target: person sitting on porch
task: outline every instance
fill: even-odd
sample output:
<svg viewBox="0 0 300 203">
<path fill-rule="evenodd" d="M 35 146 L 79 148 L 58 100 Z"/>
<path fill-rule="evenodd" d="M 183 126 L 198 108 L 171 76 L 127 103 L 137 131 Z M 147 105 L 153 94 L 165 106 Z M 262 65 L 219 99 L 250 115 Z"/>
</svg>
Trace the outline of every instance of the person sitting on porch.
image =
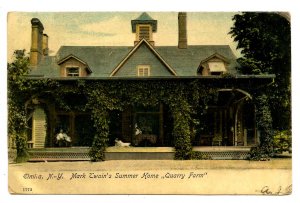
<svg viewBox="0 0 300 203">
<path fill-rule="evenodd" d="M 71 145 L 71 137 L 70 137 L 65 133 L 64 133 L 62 129 L 61 129 L 59 133 L 57 134 L 56 139 L 57 142 L 56 142 L 61 148 L 61 146 L 65 146 L 67 147 Z"/>
<path fill-rule="evenodd" d="M 135 127 L 135 134 L 136 136 L 142 134 L 142 132 L 138 126 L 136 122 Z"/>
</svg>

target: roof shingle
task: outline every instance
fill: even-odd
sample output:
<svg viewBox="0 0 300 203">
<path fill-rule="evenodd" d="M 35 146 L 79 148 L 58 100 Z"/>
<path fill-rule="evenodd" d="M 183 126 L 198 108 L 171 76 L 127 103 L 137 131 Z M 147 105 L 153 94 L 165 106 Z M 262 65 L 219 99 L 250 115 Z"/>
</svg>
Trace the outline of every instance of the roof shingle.
<svg viewBox="0 0 300 203">
<path fill-rule="evenodd" d="M 56 56 L 48 56 L 44 57 L 36 69 L 34 69 L 29 75 L 42 75 L 45 77 L 60 77 L 59 65 L 56 63 L 60 60 L 70 55 L 74 55 L 87 63 L 92 72 L 92 74 L 88 77 L 109 77 L 111 73 L 133 48 L 132 46 L 62 46 L 57 53 Z M 236 68 L 238 65 L 236 58 L 231 49 L 228 45 L 191 45 L 186 49 L 180 49 L 176 46 L 155 46 L 154 48 L 160 55 L 176 72 L 178 76 L 196 76 L 198 67 L 201 61 L 216 53 L 225 57 L 229 61 L 228 72 L 232 74 L 237 74 Z"/>
</svg>

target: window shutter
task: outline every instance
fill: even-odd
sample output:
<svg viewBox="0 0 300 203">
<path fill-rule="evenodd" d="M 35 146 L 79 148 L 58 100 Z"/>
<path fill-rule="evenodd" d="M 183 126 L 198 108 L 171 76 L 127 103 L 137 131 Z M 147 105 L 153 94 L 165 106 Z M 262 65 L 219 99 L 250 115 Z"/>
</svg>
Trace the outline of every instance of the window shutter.
<svg viewBox="0 0 300 203">
<path fill-rule="evenodd" d="M 150 27 L 148 26 L 140 26 L 139 29 L 139 40 L 143 39 L 143 38 L 147 40 L 150 40 Z"/>
</svg>

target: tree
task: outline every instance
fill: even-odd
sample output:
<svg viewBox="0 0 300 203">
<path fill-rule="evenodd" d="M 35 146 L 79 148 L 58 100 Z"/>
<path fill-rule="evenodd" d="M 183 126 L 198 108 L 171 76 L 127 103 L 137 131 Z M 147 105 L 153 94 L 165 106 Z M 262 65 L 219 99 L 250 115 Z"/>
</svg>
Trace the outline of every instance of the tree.
<svg viewBox="0 0 300 203">
<path fill-rule="evenodd" d="M 273 119 L 273 127 L 280 130 L 285 129 L 291 129 L 291 57 L 291 33 L 289 20 L 285 18 L 281 15 L 276 13 L 258 12 L 244 12 L 233 17 L 234 24 L 229 33 L 238 44 L 237 48 L 241 50 L 243 57 L 239 58 L 238 61 L 241 65 L 239 71 L 244 74 L 275 74 L 276 77 L 273 84 L 271 84 L 267 89 L 267 94 L 269 98 L 269 104 L 271 108 L 271 112 Z"/>
<path fill-rule="evenodd" d="M 24 77 L 29 71 L 29 57 L 25 56 L 25 50 L 18 50 L 13 53 L 15 58 L 13 62 L 7 65 L 8 73 L 7 80 L 8 78 L 8 135 L 15 137 L 16 146 L 17 150 L 17 162 L 22 161 L 22 159 L 26 159 L 27 155 L 26 146 L 26 135 L 25 131 L 27 124 L 26 119 L 25 106 L 24 108 L 25 101 L 24 92 L 29 87 L 25 84 L 26 82 Z"/>
</svg>

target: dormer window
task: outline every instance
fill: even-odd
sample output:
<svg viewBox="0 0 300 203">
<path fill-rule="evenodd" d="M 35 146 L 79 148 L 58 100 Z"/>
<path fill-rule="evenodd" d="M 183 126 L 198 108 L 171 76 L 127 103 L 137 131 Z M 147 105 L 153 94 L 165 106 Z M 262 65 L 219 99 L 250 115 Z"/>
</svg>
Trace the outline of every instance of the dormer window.
<svg viewBox="0 0 300 203">
<path fill-rule="evenodd" d="M 66 76 L 69 77 L 79 77 L 80 75 L 79 67 L 67 67 L 66 70 Z"/>
<path fill-rule="evenodd" d="M 139 65 L 137 69 L 137 75 L 141 77 L 146 76 L 150 76 L 150 65 Z"/>
<path fill-rule="evenodd" d="M 211 75 L 216 76 L 221 75 L 227 72 L 227 67 L 226 67 L 229 63 L 227 59 L 223 56 L 217 53 L 216 53 L 201 61 L 197 71 L 198 71 L 197 74 L 200 75 L 205 76 L 209 76 Z"/>
<path fill-rule="evenodd" d="M 63 58 L 56 63 L 60 66 L 60 76 L 63 77 L 85 77 L 89 76 L 92 72 L 87 63 L 79 58 L 73 55 L 70 55 L 64 58 Z"/>
<path fill-rule="evenodd" d="M 225 71 L 226 73 L 226 70 L 225 65 L 223 61 L 214 61 L 212 62 L 208 62 L 209 71 L 211 75 L 220 75 L 224 73 Z"/>
</svg>

